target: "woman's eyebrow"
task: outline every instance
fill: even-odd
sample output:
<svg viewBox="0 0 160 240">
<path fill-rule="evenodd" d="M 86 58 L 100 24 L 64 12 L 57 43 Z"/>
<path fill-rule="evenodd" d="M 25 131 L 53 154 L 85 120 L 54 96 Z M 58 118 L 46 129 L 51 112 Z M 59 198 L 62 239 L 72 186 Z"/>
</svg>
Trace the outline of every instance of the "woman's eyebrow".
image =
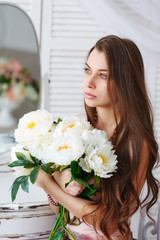
<svg viewBox="0 0 160 240">
<path fill-rule="evenodd" d="M 91 68 L 86 62 L 85 65 L 86 65 L 90 68 Z"/>
<path fill-rule="evenodd" d="M 98 69 L 98 71 L 109 71 L 106 69 Z M 85 64 L 91 69 L 91 68 L 86 62 Z"/>
</svg>

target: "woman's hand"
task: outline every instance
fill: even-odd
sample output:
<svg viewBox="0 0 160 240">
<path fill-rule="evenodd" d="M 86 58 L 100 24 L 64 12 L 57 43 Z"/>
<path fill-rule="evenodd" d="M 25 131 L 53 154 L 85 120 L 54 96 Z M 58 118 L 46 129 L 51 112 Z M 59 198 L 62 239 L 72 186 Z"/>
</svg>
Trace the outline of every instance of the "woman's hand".
<svg viewBox="0 0 160 240">
<path fill-rule="evenodd" d="M 84 190 L 85 186 L 82 184 L 76 181 L 75 180 L 68 184 L 68 185 L 65 189 L 65 184 L 69 182 L 71 178 L 72 174 L 71 175 L 71 170 L 72 169 L 68 168 L 62 171 L 57 171 L 54 176 L 55 181 L 58 183 L 58 184 L 63 190 L 64 191 L 69 194 L 73 196 L 77 196 L 78 195 Z"/>
<path fill-rule="evenodd" d="M 37 180 L 36 181 L 36 185 L 42 188 L 44 188 L 48 181 L 53 180 L 52 176 L 49 174 L 45 172 L 41 169 L 40 169 L 38 173 Z"/>
</svg>

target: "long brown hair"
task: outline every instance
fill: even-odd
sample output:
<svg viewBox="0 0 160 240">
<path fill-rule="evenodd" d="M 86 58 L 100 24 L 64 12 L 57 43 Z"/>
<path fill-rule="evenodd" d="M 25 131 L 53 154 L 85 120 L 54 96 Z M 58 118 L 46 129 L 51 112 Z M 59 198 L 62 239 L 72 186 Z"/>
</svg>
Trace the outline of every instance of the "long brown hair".
<svg viewBox="0 0 160 240">
<path fill-rule="evenodd" d="M 107 230 L 109 225 L 116 220 L 118 220 L 118 228 L 123 236 L 123 239 L 128 239 L 130 235 L 130 230 L 128 220 L 131 215 L 140 207 L 144 206 L 144 202 L 152 191 L 152 197 L 147 204 L 147 214 L 152 205 L 157 201 L 158 191 L 157 181 L 152 174 L 152 170 L 156 162 L 158 162 L 158 146 L 155 140 L 153 129 L 153 119 L 151 105 L 148 96 L 145 84 L 144 67 L 141 54 L 134 42 L 128 39 L 123 39 L 113 35 L 112 35 L 101 38 L 89 52 L 88 57 L 95 48 L 105 54 L 109 69 L 108 88 L 108 93 L 112 102 L 114 110 L 115 104 L 115 95 L 118 102 L 118 107 L 120 110 L 120 121 L 117 125 L 117 132 L 116 137 L 112 140 L 118 157 L 118 169 L 114 176 L 109 179 L 101 179 L 100 185 L 101 197 L 95 202 L 98 206 L 97 210 L 102 209 L 102 217 L 100 223 L 100 229 L 108 239 L 111 239 Z M 149 160 L 146 175 L 148 190 L 147 195 L 143 202 L 140 200 L 138 191 L 133 182 L 137 175 L 138 169 L 140 165 L 142 148 L 145 140 L 149 154 Z M 92 125 L 95 126 L 97 120 L 96 117 L 96 109 L 85 105 L 87 116 Z M 134 207 L 130 207 L 134 200 Z M 115 119 L 117 122 L 116 113 L 115 113 Z"/>
</svg>

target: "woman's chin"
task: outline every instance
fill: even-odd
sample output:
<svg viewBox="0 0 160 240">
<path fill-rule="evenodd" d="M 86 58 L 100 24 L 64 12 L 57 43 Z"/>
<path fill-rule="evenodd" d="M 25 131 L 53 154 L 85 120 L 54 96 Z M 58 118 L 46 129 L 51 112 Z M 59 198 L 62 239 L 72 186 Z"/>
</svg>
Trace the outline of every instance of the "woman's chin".
<svg viewBox="0 0 160 240">
<path fill-rule="evenodd" d="M 95 102 L 87 100 L 86 98 L 85 100 L 85 104 L 89 107 L 97 107 L 97 104 Z"/>
</svg>

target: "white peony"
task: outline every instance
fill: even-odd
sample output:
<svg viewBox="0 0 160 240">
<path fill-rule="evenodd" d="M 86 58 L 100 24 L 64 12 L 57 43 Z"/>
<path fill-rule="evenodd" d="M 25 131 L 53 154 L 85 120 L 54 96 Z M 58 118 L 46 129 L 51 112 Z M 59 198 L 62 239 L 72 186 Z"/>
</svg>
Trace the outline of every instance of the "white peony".
<svg viewBox="0 0 160 240">
<path fill-rule="evenodd" d="M 110 146 L 108 147 L 112 148 L 111 142 L 109 141 L 108 140 L 106 132 L 101 130 L 95 129 L 88 131 L 84 131 L 82 135 L 82 140 L 84 143 L 85 147 L 85 151 L 86 155 L 92 154 L 90 153 L 96 148 L 102 146 Z"/>
<path fill-rule="evenodd" d="M 53 123 L 52 127 L 51 128 L 51 133 L 54 133 L 57 125 Z"/>
<path fill-rule="evenodd" d="M 36 139 L 46 134 L 50 131 L 53 124 L 53 119 L 52 114 L 51 114 L 44 110 L 36 110 L 38 111 L 33 111 L 26 114 L 19 120 L 18 128 L 15 131 L 15 138 L 18 143 L 26 147 L 27 149 L 30 145 L 34 144 L 35 141 L 39 141 Z"/>
<path fill-rule="evenodd" d="M 117 155 L 114 154 L 115 151 L 108 145 L 94 149 L 91 153 L 91 154 L 85 157 L 84 159 L 80 159 L 80 163 L 79 164 L 82 168 L 83 170 L 87 172 L 91 172 L 91 170 L 94 170 L 95 175 L 96 175 L 102 178 L 108 178 L 112 176 L 113 175 L 112 173 L 116 171 L 117 167 Z"/>
<path fill-rule="evenodd" d="M 88 156 L 85 156 L 85 158 L 80 158 L 79 165 L 85 172 L 91 172 L 92 170 L 89 165 L 88 162 Z"/>
<path fill-rule="evenodd" d="M 91 130 L 93 128 L 91 124 L 87 121 L 84 119 L 76 117 L 66 117 L 63 121 L 58 124 L 55 130 L 55 134 L 60 135 L 70 135 L 78 137 L 81 137 L 84 130 Z"/>
<path fill-rule="evenodd" d="M 29 151 L 30 151 L 31 155 L 37 158 L 43 162 L 43 160 L 45 157 L 49 147 L 53 142 L 53 134 L 52 132 L 48 132 L 48 133 L 43 136 L 44 135 L 37 136 L 37 138 L 35 138 L 35 140 L 33 144 L 28 147 Z"/>
<path fill-rule="evenodd" d="M 23 153 L 27 158 L 29 160 L 32 162 L 33 162 L 31 158 L 30 159 L 29 151 L 25 150 L 24 149 L 22 145 L 19 144 L 11 148 L 11 162 L 18 160 L 15 153 L 18 152 Z M 15 172 L 14 173 L 17 177 L 25 175 L 25 176 L 30 174 L 30 172 L 34 169 L 26 169 L 22 166 L 17 166 L 19 167 L 14 167 Z"/>
<path fill-rule="evenodd" d="M 50 145 L 46 152 L 45 159 L 42 160 L 45 162 L 51 162 L 56 164 L 57 165 L 68 165 L 72 162 L 70 161 L 76 161 L 83 155 L 84 151 L 84 146 L 81 140 L 71 136 L 58 136 L 54 138 L 53 139 L 53 144 Z"/>
</svg>

